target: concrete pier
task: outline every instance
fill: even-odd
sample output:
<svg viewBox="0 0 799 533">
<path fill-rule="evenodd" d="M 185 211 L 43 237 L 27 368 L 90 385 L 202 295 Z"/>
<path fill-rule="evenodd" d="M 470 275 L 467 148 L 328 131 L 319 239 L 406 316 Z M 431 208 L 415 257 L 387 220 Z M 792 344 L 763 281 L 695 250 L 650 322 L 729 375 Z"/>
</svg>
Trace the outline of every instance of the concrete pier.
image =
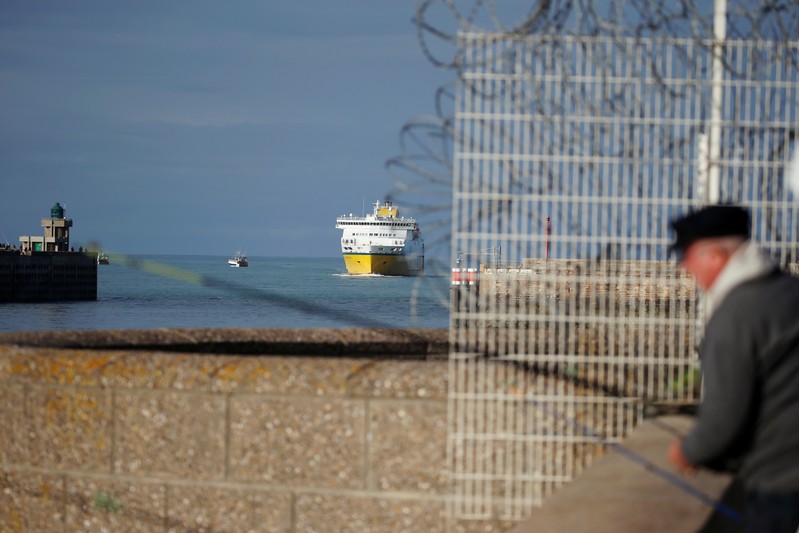
<svg viewBox="0 0 799 533">
<path fill-rule="evenodd" d="M 21 254 L 15 251 L 0 251 L 0 303 L 18 303 L 60 301 L 97 300 L 97 265 L 96 256 L 77 252 L 34 252 L 30 254 Z"/>
<path fill-rule="evenodd" d="M 70 243 L 70 229 L 73 225 L 73 220 L 65 217 L 65 209 L 57 201 L 50 210 L 50 216 L 41 219 L 43 234 L 20 236 L 20 249 L 0 248 L 0 303 L 17 303 L 92 300 L 97 300 L 97 253 L 83 253 L 80 247 L 78 252 L 73 252 Z"/>
</svg>

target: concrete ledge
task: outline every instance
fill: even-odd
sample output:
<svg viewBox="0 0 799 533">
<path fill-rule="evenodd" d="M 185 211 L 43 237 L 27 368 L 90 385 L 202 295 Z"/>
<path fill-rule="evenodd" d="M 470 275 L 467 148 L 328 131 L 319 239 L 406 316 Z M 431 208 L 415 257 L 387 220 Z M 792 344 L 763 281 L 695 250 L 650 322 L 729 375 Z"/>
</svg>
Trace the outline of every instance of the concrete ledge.
<svg viewBox="0 0 799 533">
<path fill-rule="evenodd" d="M 540 509 L 536 509 L 528 520 L 515 529 L 513 533 L 611 533 L 656 532 L 671 533 L 739 531 L 741 526 L 696 497 L 617 451 L 610 451 L 588 468 L 575 480 L 555 492 Z M 681 476 L 670 466 L 666 457 L 666 451 L 675 434 L 684 434 L 692 423 L 691 417 L 671 416 L 645 421 L 620 445 L 646 460 L 656 467 L 675 476 L 716 501 L 721 501 L 741 513 L 734 495 L 729 490 L 732 481 L 729 476 L 702 471 L 693 476 Z"/>
<path fill-rule="evenodd" d="M 340 356 L 377 358 L 446 359 L 448 352 L 448 331 L 444 329 L 378 329 L 356 328 L 328 329 L 265 329 L 231 328 L 171 329 L 166 328 L 145 330 L 59 331 L 0 333 L 0 344 L 39 347 L 116 350 L 125 349 L 223 354 Z"/>
</svg>

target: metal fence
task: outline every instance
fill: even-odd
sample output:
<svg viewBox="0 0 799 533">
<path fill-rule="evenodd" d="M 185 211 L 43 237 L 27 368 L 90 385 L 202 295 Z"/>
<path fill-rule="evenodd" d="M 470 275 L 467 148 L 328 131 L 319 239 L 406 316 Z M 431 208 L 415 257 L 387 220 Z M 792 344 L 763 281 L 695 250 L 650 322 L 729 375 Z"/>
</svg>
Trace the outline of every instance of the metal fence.
<svg viewBox="0 0 799 533">
<path fill-rule="evenodd" d="M 701 297 L 668 257 L 669 219 L 706 202 L 737 202 L 751 209 L 754 236 L 783 266 L 797 262 L 797 201 L 781 178 L 793 148 L 799 99 L 798 46 L 797 41 L 696 39 L 463 32 L 457 42 L 459 78 L 455 94 L 452 229 L 453 286 L 452 290 L 448 450 L 454 490 L 449 513 L 457 518 L 522 518 L 559 486 L 572 479 L 606 448 L 603 442 L 621 439 L 649 412 L 698 402 L 702 390 L 695 351 L 703 320 Z"/>
</svg>

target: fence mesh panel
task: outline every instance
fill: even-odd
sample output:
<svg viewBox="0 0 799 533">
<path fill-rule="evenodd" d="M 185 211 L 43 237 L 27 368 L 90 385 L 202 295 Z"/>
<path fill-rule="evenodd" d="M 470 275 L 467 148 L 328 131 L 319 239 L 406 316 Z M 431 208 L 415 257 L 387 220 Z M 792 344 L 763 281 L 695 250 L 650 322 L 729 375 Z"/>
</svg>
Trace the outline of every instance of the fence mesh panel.
<svg viewBox="0 0 799 533">
<path fill-rule="evenodd" d="M 604 443 L 621 439 L 648 413 L 698 402 L 702 390 L 696 355 L 703 320 L 702 303 L 694 285 L 668 258 L 669 220 L 709 201 L 741 203 L 753 212 L 753 236 L 785 267 L 797 262 L 797 200 L 783 182 L 783 172 L 793 150 L 799 95 L 798 42 L 756 39 L 730 40 L 715 46 L 713 39 L 461 32 L 457 42 L 458 83 L 455 92 L 453 157 L 451 335 L 448 451 L 453 483 L 451 517 L 521 519 L 558 487 L 572 479 L 604 451 Z"/>
</svg>

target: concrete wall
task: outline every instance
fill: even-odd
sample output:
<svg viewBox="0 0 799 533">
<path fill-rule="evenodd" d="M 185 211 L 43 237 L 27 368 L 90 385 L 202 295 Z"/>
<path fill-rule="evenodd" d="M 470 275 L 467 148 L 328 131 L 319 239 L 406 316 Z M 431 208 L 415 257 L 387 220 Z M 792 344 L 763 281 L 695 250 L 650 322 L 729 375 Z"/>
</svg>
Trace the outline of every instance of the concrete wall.
<svg viewBox="0 0 799 533">
<path fill-rule="evenodd" d="M 97 269 L 96 256 L 77 252 L 37 252 L 30 254 L 20 254 L 15 251 L 0 251 L 0 302 L 31 302 L 85 300 L 97 300 Z"/>
<path fill-rule="evenodd" d="M 447 332 L 439 330 L 403 331 L 337 330 L 156 330 L 135 332 L 66 332 L 0 335 L 0 523 L 5 531 L 172 531 L 378 532 L 499 531 L 511 529 L 515 524 L 477 521 L 446 523 L 448 481 L 446 459 Z"/>
</svg>

